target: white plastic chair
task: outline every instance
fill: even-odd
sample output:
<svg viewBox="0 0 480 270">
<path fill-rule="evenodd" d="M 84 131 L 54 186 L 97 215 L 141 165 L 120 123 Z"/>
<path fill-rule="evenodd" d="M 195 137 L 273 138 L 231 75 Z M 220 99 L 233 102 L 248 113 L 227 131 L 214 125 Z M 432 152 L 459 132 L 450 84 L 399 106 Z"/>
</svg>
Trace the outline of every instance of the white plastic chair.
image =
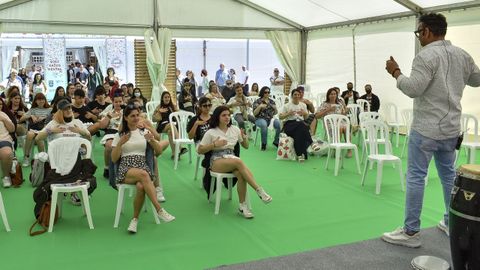
<svg viewBox="0 0 480 270">
<path fill-rule="evenodd" d="M 340 164 L 341 161 L 343 166 L 342 150 L 347 149 L 353 149 L 355 153 L 356 164 L 358 173 L 360 174 L 360 168 L 358 156 L 358 149 L 356 145 L 350 142 L 350 122 L 347 116 L 336 114 L 331 114 L 324 117 L 324 123 L 326 131 L 329 144 L 329 148 L 327 160 L 325 168 L 328 169 L 328 165 L 331 154 L 330 150 L 335 149 L 335 176 L 337 176 Z M 340 129 L 343 123 L 346 128 L 346 142 L 341 142 L 341 134 Z"/>
<path fill-rule="evenodd" d="M 362 112 L 370 112 L 370 104 L 367 100 L 363 99 L 357 99 L 357 102 L 356 103 L 361 106 Z"/>
<path fill-rule="evenodd" d="M 136 185 L 124 184 L 119 184 L 117 185 L 118 191 L 117 201 L 116 212 L 114 222 L 114 228 L 118 228 L 121 213 L 123 213 L 124 205 L 124 200 L 126 192 L 124 192 L 128 189 L 132 194 L 135 189 L 136 191 Z M 160 221 L 158 215 L 156 214 L 156 210 L 154 204 L 149 201 L 152 207 L 152 211 L 154 218 L 156 224 L 160 224 Z M 147 203 L 145 200 L 144 204 L 144 209 L 146 213 L 146 206 L 145 204 Z"/>
<path fill-rule="evenodd" d="M 362 133 L 362 142 L 363 140 L 362 147 L 362 154 L 361 161 L 362 165 L 363 163 L 367 157 L 367 152 L 366 150 L 368 142 L 367 131 L 363 128 L 362 127 L 362 123 L 366 122 L 367 121 L 378 120 L 382 122 L 384 122 L 383 117 L 377 112 L 363 112 L 359 114 L 360 125 L 360 129 Z M 376 138 L 378 144 L 384 144 L 388 141 L 390 143 L 387 139 L 383 137 L 382 138 L 383 134 L 379 134 L 382 136 Z"/>
<path fill-rule="evenodd" d="M 58 207 L 58 217 L 61 217 L 63 200 L 64 198 L 63 193 L 68 193 L 81 192 L 81 203 L 84 213 L 87 217 L 88 224 L 90 229 L 94 229 L 89 202 L 88 189 L 91 183 L 87 182 L 85 183 L 59 184 L 51 184 L 50 187 L 52 192 L 52 196 L 50 214 L 50 220 L 49 225 L 48 232 L 52 232 L 54 223 L 55 215 L 55 208 Z M 63 137 L 54 140 L 49 143 L 48 155 L 51 159 L 54 156 L 56 148 L 63 144 L 67 144 L 77 142 L 75 141 L 80 141 L 81 145 L 80 147 L 84 145 L 86 148 L 86 158 L 90 158 L 92 150 L 90 141 L 83 138 L 77 137 Z M 78 153 L 72 153 L 75 155 Z"/>
<path fill-rule="evenodd" d="M 361 106 L 357 104 L 348 104 L 347 107 L 348 111 L 347 116 L 349 117 L 351 126 L 352 128 L 352 133 L 357 132 L 359 128 L 359 114 L 364 111 L 363 110 Z M 362 136 L 358 135 L 358 140 L 357 144 L 360 145 L 361 137 Z"/>
<path fill-rule="evenodd" d="M 3 198 L 0 191 L 0 215 L 1 215 L 4 226 L 7 232 L 10 232 L 11 230 L 8 221 L 4 205 Z"/>
<path fill-rule="evenodd" d="M 385 103 L 387 104 L 383 105 L 385 118 L 388 126 L 393 129 L 392 130 L 392 137 L 394 131 L 396 134 L 396 147 L 400 146 L 399 145 L 399 131 L 401 126 L 403 126 L 403 125 L 400 121 L 398 113 L 398 109 L 396 105 L 393 103 Z"/>
<path fill-rule="evenodd" d="M 146 109 L 147 119 L 153 122 L 152 119 L 153 114 L 155 110 L 160 103 L 161 102 L 155 101 L 150 101 L 146 103 Z M 156 124 L 155 122 L 154 124 Z"/>
<path fill-rule="evenodd" d="M 175 146 L 174 169 L 176 170 L 178 165 L 178 161 L 180 153 L 180 148 L 182 144 L 187 144 L 189 151 L 189 163 L 192 163 L 192 155 L 191 146 L 195 144 L 193 140 L 188 137 L 187 127 L 186 127 L 190 118 L 195 116 L 193 113 L 184 111 L 177 111 L 179 112 L 174 112 L 170 114 L 169 119 L 171 127 L 173 139 Z M 177 139 L 175 139 L 175 122 L 177 123 L 176 127 L 179 135 Z"/>
<path fill-rule="evenodd" d="M 397 157 L 392 154 L 391 145 L 390 143 L 385 143 L 385 154 L 380 154 L 378 147 L 377 139 L 380 133 L 383 137 L 388 138 L 388 127 L 383 121 L 375 120 L 362 122 L 362 126 L 366 131 L 369 149 L 369 153 L 366 164 L 365 164 L 361 182 L 362 187 L 364 185 L 369 163 L 373 163 L 377 162 L 376 192 L 377 195 L 380 194 L 381 180 L 382 182 L 383 164 L 386 163 L 394 163 L 396 167 L 398 167 L 399 172 L 402 191 L 405 191 L 405 181 L 404 176 L 402 170 L 402 166 L 401 159 Z"/>
<path fill-rule="evenodd" d="M 476 158 L 476 150 L 480 148 L 480 144 L 478 136 L 478 119 L 474 115 L 468 114 L 461 114 L 461 129 L 464 134 L 464 140 L 462 143 L 462 148 L 464 148 L 467 155 L 467 162 L 470 164 L 475 164 Z M 460 154 L 461 148 L 457 156 L 457 161 Z M 468 132 L 472 130 L 474 132 Z M 473 141 L 471 138 L 473 135 Z M 471 128 L 473 124 L 473 129 Z"/>
<path fill-rule="evenodd" d="M 198 154 L 198 144 L 196 147 L 196 164 L 195 168 L 194 181 L 197 181 L 198 170 L 199 170 L 201 162 L 202 162 L 205 156 L 206 155 L 200 154 Z M 203 186 L 203 183 L 200 181 L 201 186 Z"/>
<path fill-rule="evenodd" d="M 405 109 L 403 110 L 402 111 L 402 117 L 404 121 L 406 129 L 406 134 L 401 154 L 401 158 L 403 158 L 406 147 L 408 145 L 410 130 L 411 130 L 411 126 L 413 119 L 413 110 L 411 109 Z"/>
<path fill-rule="evenodd" d="M 316 96 L 317 107 L 319 107 L 324 101 L 325 103 L 326 97 L 326 93 L 318 93 Z"/>
<path fill-rule="evenodd" d="M 228 199 L 231 200 L 232 198 L 232 194 L 233 178 L 236 176 L 232 173 L 219 173 L 211 171 L 210 170 L 211 178 L 209 197 L 209 202 L 211 202 L 213 195 L 215 183 L 216 183 L 216 187 L 215 206 L 215 215 L 218 215 L 220 207 L 221 196 L 223 183 L 222 182 L 222 178 L 227 178 L 227 182 L 229 195 Z M 251 209 L 251 206 L 248 194 L 248 185 L 247 187 L 245 200 L 249 209 Z"/>
</svg>

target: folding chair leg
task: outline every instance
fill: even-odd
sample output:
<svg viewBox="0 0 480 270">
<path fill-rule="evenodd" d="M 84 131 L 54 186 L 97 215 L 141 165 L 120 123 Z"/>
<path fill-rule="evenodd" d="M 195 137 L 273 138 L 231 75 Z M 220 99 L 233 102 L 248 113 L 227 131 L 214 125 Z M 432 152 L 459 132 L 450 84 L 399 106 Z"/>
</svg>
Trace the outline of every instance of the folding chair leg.
<svg viewBox="0 0 480 270">
<path fill-rule="evenodd" d="M 336 152 L 335 161 L 335 171 L 334 175 L 337 176 L 338 174 L 340 164 L 341 160 L 340 159 L 341 153 L 341 149 L 337 148 L 335 154 Z"/>
<path fill-rule="evenodd" d="M 125 191 L 123 187 L 121 187 L 120 189 L 119 187 L 117 198 L 117 204 L 115 217 L 114 224 L 113 228 L 118 228 L 120 216 L 123 211 L 124 197 L 124 191 Z"/>
<path fill-rule="evenodd" d="M 90 229 L 94 229 L 92 218 L 91 214 L 89 201 L 87 189 L 86 191 L 86 187 L 81 193 L 82 193 L 82 203 L 87 219 L 89 226 Z"/>
</svg>

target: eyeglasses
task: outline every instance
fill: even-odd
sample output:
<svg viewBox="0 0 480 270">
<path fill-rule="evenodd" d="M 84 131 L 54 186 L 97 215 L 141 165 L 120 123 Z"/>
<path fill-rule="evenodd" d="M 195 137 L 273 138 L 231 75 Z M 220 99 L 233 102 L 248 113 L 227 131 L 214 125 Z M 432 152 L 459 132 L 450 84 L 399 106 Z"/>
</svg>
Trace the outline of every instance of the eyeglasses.
<svg viewBox="0 0 480 270">
<path fill-rule="evenodd" d="M 212 104 L 205 104 L 201 105 L 203 108 L 207 108 L 212 107 Z"/>
<path fill-rule="evenodd" d="M 421 32 L 422 32 L 426 29 L 423 28 L 421 29 L 419 29 L 413 32 L 418 39 L 419 37 Z"/>
</svg>

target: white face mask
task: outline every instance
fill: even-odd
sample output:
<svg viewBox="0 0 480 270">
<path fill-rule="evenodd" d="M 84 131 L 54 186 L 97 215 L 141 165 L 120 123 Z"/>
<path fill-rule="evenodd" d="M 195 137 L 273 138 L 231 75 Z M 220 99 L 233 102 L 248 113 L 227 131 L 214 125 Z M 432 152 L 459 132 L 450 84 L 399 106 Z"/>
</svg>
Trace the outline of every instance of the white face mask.
<svg viewBox="0 0 480 270">
<path fill-rule="evenodd" d="M 135 92 L 134 95 L 135 97 L 139 97 L 142 95 L 138 92 Z"/>
<path fill-rule="evenodd" d="M 94 74 L 94 70 L 89 70 L 90 74 Z"/>
</svg>

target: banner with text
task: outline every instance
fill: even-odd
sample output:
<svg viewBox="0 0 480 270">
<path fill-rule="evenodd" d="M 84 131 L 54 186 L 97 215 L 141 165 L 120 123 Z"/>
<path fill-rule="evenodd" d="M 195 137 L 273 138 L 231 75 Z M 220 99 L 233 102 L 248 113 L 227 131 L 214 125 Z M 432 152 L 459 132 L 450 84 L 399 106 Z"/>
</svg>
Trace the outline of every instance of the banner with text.
<svg viewBox="0 0 480 270">
<path fill-rule="evenodd" d="M 106 45 L 107 67 L 113 67 L 115 71 L 115 75 L 119 78 L 120 84 L 127 83 L 126 78 L 127 74 L 126 65 L 126 38 L 106 38 Z"/>
<path fill-rule="evenodd" d="M 66 87 L 67 83 L 66 53 L 66 46 L 64 38 L 59 38 L 43 37 L 44 63 L 44 72 L 45 70 L 44 78 L 47 88 L 47 93 L 46 95 L 48 100 L 53 99 L 55 93 L 55 89 L 59 86 Z"/>
</svg>

